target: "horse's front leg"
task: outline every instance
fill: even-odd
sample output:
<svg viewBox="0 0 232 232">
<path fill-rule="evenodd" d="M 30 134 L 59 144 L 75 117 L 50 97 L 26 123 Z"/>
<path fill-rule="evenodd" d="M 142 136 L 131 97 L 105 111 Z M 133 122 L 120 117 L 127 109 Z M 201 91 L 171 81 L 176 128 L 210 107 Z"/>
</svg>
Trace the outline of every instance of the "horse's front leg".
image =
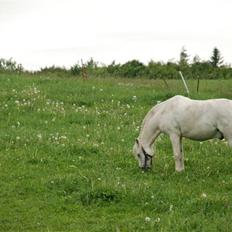
<svg viewBox="0 0 232 232">
<path fill-rule="evenodd" d="M 180 172 L 184 170 L 184 160 L 182 146 L 182 137 L 177 134 L 172 134 L 171 133 L 170 138 L 172 145 L 174 155 L 175 163 L 175 167 L 176 171 Z"/>
</svg>

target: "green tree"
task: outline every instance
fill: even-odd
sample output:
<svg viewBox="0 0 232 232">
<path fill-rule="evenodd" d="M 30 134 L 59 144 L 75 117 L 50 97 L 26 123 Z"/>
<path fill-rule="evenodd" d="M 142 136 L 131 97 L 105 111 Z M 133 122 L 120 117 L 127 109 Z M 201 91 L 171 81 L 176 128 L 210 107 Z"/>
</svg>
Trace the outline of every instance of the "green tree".
<svg viewBox="0 0 232 232">
<path fill-rule="evenodd" d="M 223 57 L 222 59 L 221 53 L 218 48 L 215 47 L 213 50 L 212 55 L 210 58 L 210 63 L 214 68 L 215 66 L 215 68 L 220 66 L 223 62 Z"/>
<path fill-rule="evenodd" d="M 142 76 L 144 75 L 146 70 L 146 66 L 142 63 L 137 60 L 132 60 L 130 61 L 129 61 L 124 64 L 120 67 L 120 74 L 125 77 L 133 77 Z"/>
<path fill-rule="evenodd" d="M 186 51 L 185 47 L 182 47 L 180 54 L 179 65 L 181 66 L 179 67 L 188 66 L 188 57 L 189 57 L 187 53 L 187 49 Z"/>
</svg>

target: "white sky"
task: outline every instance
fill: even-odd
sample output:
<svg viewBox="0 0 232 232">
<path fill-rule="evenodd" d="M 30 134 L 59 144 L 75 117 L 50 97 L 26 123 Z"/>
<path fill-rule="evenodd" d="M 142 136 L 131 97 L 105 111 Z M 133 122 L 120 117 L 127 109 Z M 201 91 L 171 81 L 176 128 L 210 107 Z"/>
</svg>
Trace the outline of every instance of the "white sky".
<svg viewBox="0 0 232 232">
<path fill-rule="evenodd" d="M 178 60 L 180 51 L 184 45 L 188 53 L 192 57 L 197 54 L 203 59 L 209 59 L 214 46 L 218 47 L 227 63 L 232 63 L 232 0 L 226 0 L 0 0 L 0 58 L 12 58 L 28 69 L 37 69 L 41 67 L 54 65 L 69 67 L 82 59 L 86 61 L 91 57 L 98 61 L 108 64 L 114 60 L 120 63 L 133 59 L 138 59 L 145 63 L 151 60 L 159 61 Z"/>
</svg>

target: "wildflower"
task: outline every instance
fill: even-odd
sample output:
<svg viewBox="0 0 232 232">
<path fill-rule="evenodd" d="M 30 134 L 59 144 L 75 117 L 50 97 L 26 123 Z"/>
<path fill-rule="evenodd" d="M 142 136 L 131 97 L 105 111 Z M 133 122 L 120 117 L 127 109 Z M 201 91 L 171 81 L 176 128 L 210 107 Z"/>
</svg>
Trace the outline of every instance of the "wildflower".
<svg viewBox="0 0 232 232">
<path fill-rule="evenodd" d="M 37 137 L 40 141 L 42 138 L 42 134 L 38 134 Z"/>
<path fill-rule="evenodd" d="M 67 138 L 67 137 L 63 135 L 59 137 L 61 138 L 60 139 L 66 140 Z"/>
<path fill-rule="evenodd" d="M 159 217 L 155 219 L 155 222 L 159 223 L 160 222 L 160 218 Z"/>
<path fill-rule="evenodd" d="M 145 216 L 145 222 L 150 222 L 151 220 L 151 218 L 147 216 L 146 218 Z"/>
<path fill-rule="evenodd" d="M 207 197 L 206 193 L 202 193 L 201 196 L 202 198 L 206 198 Z"/>
<path fill-rule="evenodd" d="M 173 205 L 171 204 L 169 208 L 169 211 L 172 211 L 173 209 Z"/>
</svg>

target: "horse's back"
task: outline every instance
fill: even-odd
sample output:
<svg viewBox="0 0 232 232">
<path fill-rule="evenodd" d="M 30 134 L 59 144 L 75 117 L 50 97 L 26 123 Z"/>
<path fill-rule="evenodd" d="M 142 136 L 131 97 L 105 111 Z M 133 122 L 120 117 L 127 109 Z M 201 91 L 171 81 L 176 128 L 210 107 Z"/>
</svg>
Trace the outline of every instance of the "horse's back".
<svg viewBox="0 0 232 232">
<path fill-rule="evenodd" d="M 169 99 L 159 106 L 156 112 L 156 120 L 158 120 L 160 128 L 165 132 L 178 132 L 187 137 L 195 139 L 206 139 L 211 137 L 219 127 L 224 130 L 230 121 L 232 117 L 232 101 L 227 99 L 196 100 L 193 100 L 186 97 L 180 96 L 176 96 Z"/>
</svg>

